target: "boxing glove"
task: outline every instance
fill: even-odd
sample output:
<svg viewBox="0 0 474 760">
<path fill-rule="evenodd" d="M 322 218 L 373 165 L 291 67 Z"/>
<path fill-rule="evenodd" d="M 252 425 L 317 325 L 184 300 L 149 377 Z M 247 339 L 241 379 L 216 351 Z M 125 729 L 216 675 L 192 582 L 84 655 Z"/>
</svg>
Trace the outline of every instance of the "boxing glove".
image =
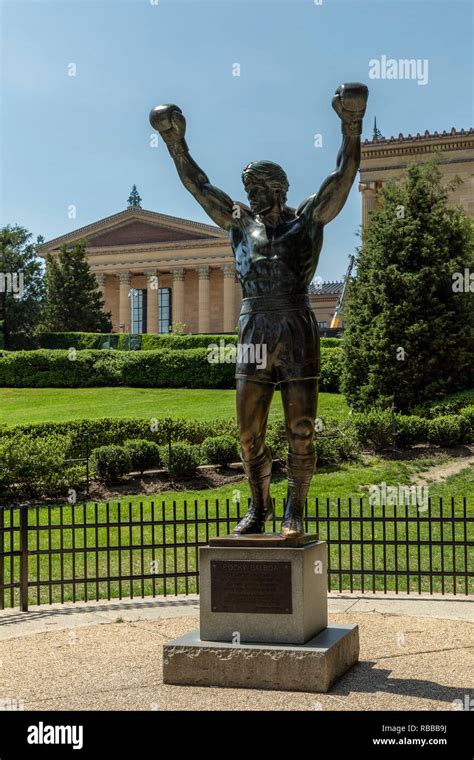
<svg viewBox="0 0 474 760">
<path fill-rule="evenodd" d="M 186 143 L 184 138 L 186 127 L 186 122 L 180 108 L 173 104 L 157 105 L 150 113 L 150 123 L 153 128 L 158 131 L 165 142 L 170 149 L 174 147 L 186 147 Z"/>
<path fill-rule="evenodd" d="M 347 83 L 341 85 L 337 88 L 336 93 L 332 100 L 332 106 L 343 122 L 343 132 L 351 134 L 361 134 L 362 126 L 362 120 L 365 113 L 368 96 L 368 89 L 366 85 L 359 83 Z"/>
</svg>

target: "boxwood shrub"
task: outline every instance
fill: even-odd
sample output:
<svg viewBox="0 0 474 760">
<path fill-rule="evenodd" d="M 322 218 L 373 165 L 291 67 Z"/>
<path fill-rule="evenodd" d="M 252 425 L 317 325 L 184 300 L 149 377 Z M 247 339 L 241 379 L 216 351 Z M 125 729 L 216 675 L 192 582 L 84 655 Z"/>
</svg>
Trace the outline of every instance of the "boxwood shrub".
<svg viewBox="0 0 474 760">
<path fill-rule="evenodd" d="M 392 411 L 375 409 L 362 413 L 354 414 L 352 418 L 358 438 L 361 444 L 370 448 L 377 452 L 380 452 L 393 447 L 395 440 L 395 416 Z"/>
<path fill-rule="evenodd" d="M 225 465 L 239 460 L 238 449 L 236 439 L 228 435 L 209 437 L 205 439 L 201 445 L 201 452 L 203 464 L 214 464 Z"/>
<path fill-rule="evenodd" d="M 428 421 L 428 442 L 435 445 L 445 447 L 453 447 L 465 442 L 469 425 L 467 419 L 461 415 L 448 415 L 436 417 Z"/>
<path fill-rule="evenodd" d="M 324 348 L 322 345 L 320 353 L 321 377 L 319 385 L 319 390 L 325 392 L 339 392 L 340 388 L 340 380 L 342 372 L 343 352 L 341 348 Z"/>
<path fill-rule="evenodd" d="M 68 477 L 68 468 L 65 460 L 70 442 L 67 436 L 61 435 L 52 435 L 36 438 L 32 438 L 27 435 L 17 433 L 13 438 L 0 437 L 0 505 L 7 503 L 9 497 L 31 497 L 54 494 L 60 489 L 66 487 L 72 487 L 77 484 L 77 471 L 73 477 Z"/>
<path fill-rule="evenodd" d="M 165 470 L 171 475 L 180 477 L 185 476 L 189 476 L 195 473 L 200 463 L 200 451 L 198 446 L 183 442 L 176 442 L 171 447 L 165 446 L 161 446 L 161 457 Z"/>
<path fill-rule="evenodd" d="M 142 439 L 129 439 L 124 442 L 124 447 L 129 454 L 132 471 L 138 471 L 142 475 L 144 471 L 158 468 L 161 464 L 160 447 L 155 442 Z"/>
<path fill-rule="evenodd" d="M 113 445 L 108 445 L 94 449 L 91 456 L 90 462 L 93 473 L 101 479 L 107 481 L 111 481 L 118 480 L 131 471 L 132 467 L 130 456 L 125 446 Z"/>
</svg>

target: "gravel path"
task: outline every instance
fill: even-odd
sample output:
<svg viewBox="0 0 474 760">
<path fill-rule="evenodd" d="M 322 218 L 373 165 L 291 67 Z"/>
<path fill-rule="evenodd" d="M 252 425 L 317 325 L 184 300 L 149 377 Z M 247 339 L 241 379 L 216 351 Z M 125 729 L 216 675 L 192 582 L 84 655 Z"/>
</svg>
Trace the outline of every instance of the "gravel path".
<svg viewBox="0 0 474 760">
<path fill-rule="evenodd" d="M 29 710 L 244 710 L 453 710 L 453 701 L 474 697 L 474 625 L 465 621 L 396 616 L 376 613 L 332 613 L 329 618 L 332 623 L 357 623 L 360 628 L 361 647 L 360 662 L 335 685 L 329 694 L 316 694 L 172 686 L 162 684 L 162 643 L 198 626 L 198 616 L 179 617 L 98 625 L 11 638 L 0 642 L 0 700 L 13 699 Z"/>
</svg>

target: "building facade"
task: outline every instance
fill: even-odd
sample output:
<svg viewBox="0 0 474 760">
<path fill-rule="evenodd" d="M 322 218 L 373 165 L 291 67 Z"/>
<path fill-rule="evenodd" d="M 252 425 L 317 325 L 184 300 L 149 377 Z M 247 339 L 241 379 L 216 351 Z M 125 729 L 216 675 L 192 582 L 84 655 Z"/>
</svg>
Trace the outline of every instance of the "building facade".
<svg viewBox="0 0 474 760">
<path fill-rule="evenodd" d="M 193 333 L 235 332 L 240 307 L 241 289 L 235 275 L 234 260 L 226 232 L 217 227 L 145 210 L 137 206 L 131 206 L 123 211 L 45 243 L 40 250 L 42 255 L 57 253 L 62 245 L 81 240 L 87 241 L 88 262 L 98 281 L 105 303 L 105 311 L 111 312 L 114 332 L 148 333 L 169 332 L 171 325 L 185 325 L 185 331 Z"/>
<path fill-rule="evenodd" d="M 437 156 L 440 170 L 444 181 L 452 180 L 457 175 L 464 181 L 450 196 L 449 205 L 459 204 L 463 206 L 468 216 L 474 217 L 474 129 L 456 131 L 454 127 L 449 133 L 426 132 L 415 136 L 399 134 L 398 138 L 384 138 L 374 125 L 374 134 L 372 141 L 366 140 L 361 147 L 360 179 L 359 186 L 362 196 L 362 228 L 367 224 L 368 216 L 376 204 L 377 194 L 384 183 L 402 178 L 409 164 L 423 162 Z"/>
<path fill-rule="evenodd" d="M 87 256 L 91 271 L 95 273 L 104 299 L 106 312 L 110 312 L 114 331 L 128 333 L 168 333 L 174 326 L 181 325 L 186 333 L 230 333 L 236 331 L 242 295 L 240 284 L 236 278 L 234 258 L 227 233 L 218 227 L 145 210 L 137 205 L 131 205 L 126 210 L 44 243 L 39 250 L 42 256 L 57 254 L 61 246 L 83 240 L 87 241 Z M 322 328 L 329 326 L 338 296 L 323 286 L 312 289 L 310 297 L 311 305 Z"/>
<path fill-rule="evenodd" d="M 343 281 L 312 283 L 309 289 L 309 298 L 311 307 L 316 316 L 320 330 L 321 336 L 330 330 L 331 323 L 335 313 L 338 300 L 343 288 Z"/>
</svg>

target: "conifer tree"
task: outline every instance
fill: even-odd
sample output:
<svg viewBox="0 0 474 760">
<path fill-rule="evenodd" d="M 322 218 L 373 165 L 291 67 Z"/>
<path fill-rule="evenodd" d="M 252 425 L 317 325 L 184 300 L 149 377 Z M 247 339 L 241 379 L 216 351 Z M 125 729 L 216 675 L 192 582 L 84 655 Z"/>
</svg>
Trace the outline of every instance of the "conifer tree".
<svg viewBox="0 0 474 760">
<path fill-rule="evenodd" d="M 46 295 L 41 327 L 42 331 L 63 332 L 75 331 L 92 332 L 111 332 L 112 326 L 109 313 L 104 313 L 103 308 L 104 304 L 95 275 L 90 269 L 86 256 L 86 245 L 84 241 L 77 241 L 70 247 L 63 245 L 58 254 L 48 256 L 45 281 Z"/>
<path fill-rule="evenodd" d="M 389 407 L 404 412 L 427 400 L 440 398 L 449 393 L 474 385 L 474 314 L 472 273 L 474 260 L 473 224 L 460 207 L 447 208 L 448 196 L 460 180 L 443 186 L 440 169 L 434 160 L 425 164 L 411 164 L 404 180 L 398 183 L 388 183 L 380 190 L 378 205 L 371 214 L 356 258 L 357 274 L 348 286 L 348 302 L 345 313 L 343 391 L 354 410 L 363 410 L 372 406 Z"/>
</svg>

